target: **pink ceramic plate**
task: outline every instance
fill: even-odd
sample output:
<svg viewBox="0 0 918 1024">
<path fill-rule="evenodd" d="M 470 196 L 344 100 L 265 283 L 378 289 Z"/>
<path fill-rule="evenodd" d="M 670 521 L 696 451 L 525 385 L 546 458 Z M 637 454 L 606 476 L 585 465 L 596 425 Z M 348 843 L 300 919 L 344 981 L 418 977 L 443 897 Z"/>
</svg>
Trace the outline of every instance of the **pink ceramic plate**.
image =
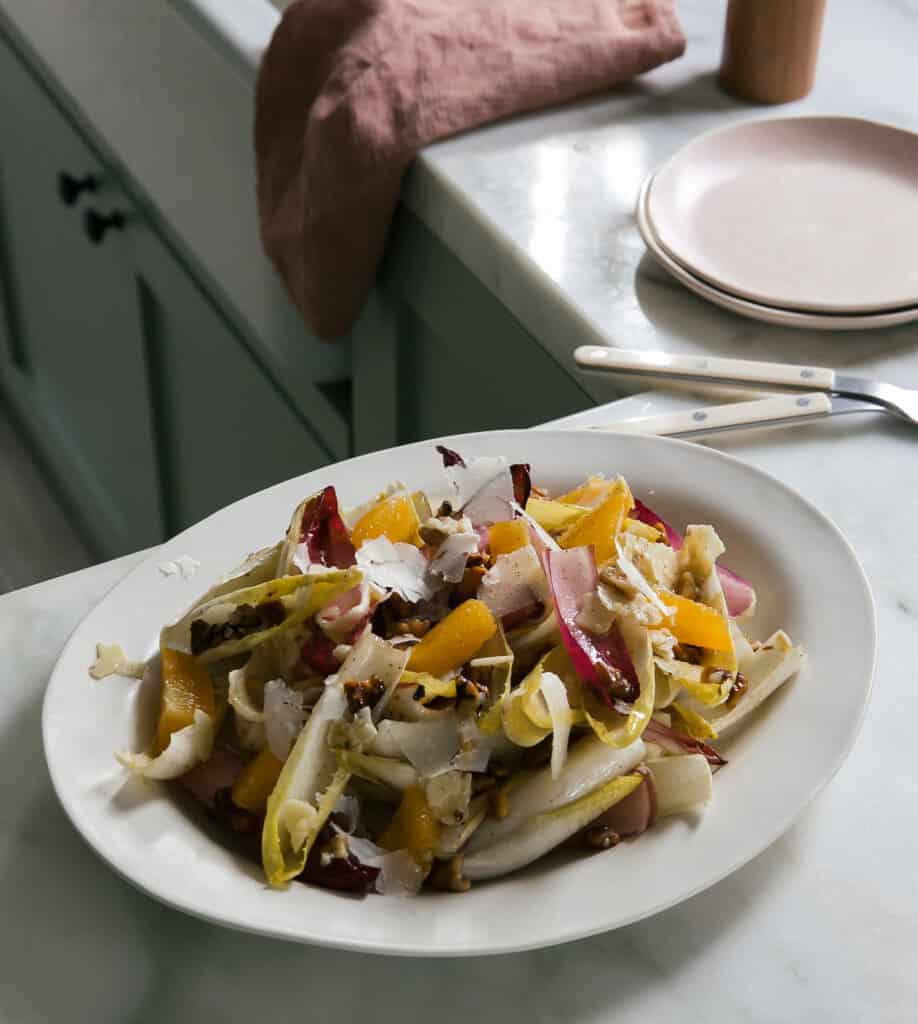
<svg viewBox="0 0 918 1024">
<path fill-rule="evenodd" d="M 918 233 L 918 134 L 870 121 L 843 117 L 803 117 L 744 122 L 701 136 L 682 148 L 656 174 L 647 201 L 647 216 L 661 247 L 688 271 L 717 288 L 748 300 L 783 309 L 838 314 L 888 311 L 918 305 L 918 259 L 914 258 Z"/>
<path fill-rule="evenodd" d="M 717 289 L 687 270 L 662 247 L 649 222 L 646 199 L 653 179 L 652 175 L 644 182 L 639 198 L 636 213 L 638 226 L 647 247 L 656 260 L 677 280 L 690 290 L 713 304 L 749 318 L 781 326 L 821 330 L 842 331 L 863 330 L 889 327 L 918 320 L 918 306 L 876 314 L 830 314 L 808 313 L 768 306 L 746 300 Z"/>
</svg>

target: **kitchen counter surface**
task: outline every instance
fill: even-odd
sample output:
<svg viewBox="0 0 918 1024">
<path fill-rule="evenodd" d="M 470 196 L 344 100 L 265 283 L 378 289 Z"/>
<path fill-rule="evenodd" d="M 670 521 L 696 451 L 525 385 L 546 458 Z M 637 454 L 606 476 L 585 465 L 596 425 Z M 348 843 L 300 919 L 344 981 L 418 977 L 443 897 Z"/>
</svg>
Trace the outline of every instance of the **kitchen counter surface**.
<svg viewBox="0 0 918 1024">
<path fill-rule="evenodd" d="M 646 253 L 632 214 L 643 178 L 688 140 L 702 132 L 743 119 L 820 113 L 860 116 L 918 130 L 918 110 L 912 102 L 918 8 L 893 0 L 835 0 L 828 5 L 816 85 L 806 100 L 777 107 L 753 107 L 731 99 L 716 86 L 725 7 L 723 0 L 681 0 L 678 8 L 688 40 L 686 56 L 608 95 L 484 128 L 430 146 L 419 156 L 404 185 L 403 200 L 561 363 L 573 371 L 572 350 L 581 343 L 738 356 L 767 353 L 772 357 L 797 362 L 804 342 L 811 362 L 856 365 L 873 353 L 910 344 L 918 335 L 916 324 L 874 332 L 818 333 L 768 326 L 727 313 L 690 294 L 658 268 Z M 279 13 L 267 0 L 245 0 L 236 19 L 216 0 L 171 0 L 190 13 L 251 80 Z M 609 395 L 594 379 L 582 378 L 583 386 L 597 398 Z"/>
<path fill-rule="evenodd" d="M 909 542 L 918 503 L 913 475 L 915 431 L 884 416 L 867 414 L 790 429 L 747 431 L 719 439 L 716 446 L 778 476 L 835 518 L 860 555 L 876 596 L 881 640 L 873 698 L 860 737 L 841 771 L 784 837 L 739 872 L 684 904 L 627 928 L 558 948 L 486 959 L 458 961 L 393 960 L 287 944 L 220 929 L 159 905 L 116 876 L 84 845 L 55 800 L 41 751 L 40 707 L 48 676 L 73 626 L 143 555 L 135 555 L 0 597 L 0 645 L 9 668 L 0 718 L 0 1023 L 81 1020 L 112 1024 L 213 1019 L 252 1022 L 268 1012 L 273 1020 L 362 1021 L 397 1024 L 434 1012 L 437 1024 L 464 1024 L 473 1019 L 521 1024 L 566 1020 L 569 1024 L 682 1024 L 687 1020 L 732 1024 L 862 1021 L 898 1024 L 912 1018 L 918 992 L 913 960 L 918 943 L 918 839 L 912 815 L 916 793 L 910 701 L 915 679 L 911 658 L 918 612 L 918 553 Z M 616 408 L 598 407 L 570 419 L 566 425 L 582 425 L 664 408 L 686 399 L 635 395 Z M 832 615 L 831 581 L 827 581 L 825 615 Z M 197 579 L 175 584 L 196 590 Z M 614 851 L 608 855 L 614 885 Z"/>
</svg>

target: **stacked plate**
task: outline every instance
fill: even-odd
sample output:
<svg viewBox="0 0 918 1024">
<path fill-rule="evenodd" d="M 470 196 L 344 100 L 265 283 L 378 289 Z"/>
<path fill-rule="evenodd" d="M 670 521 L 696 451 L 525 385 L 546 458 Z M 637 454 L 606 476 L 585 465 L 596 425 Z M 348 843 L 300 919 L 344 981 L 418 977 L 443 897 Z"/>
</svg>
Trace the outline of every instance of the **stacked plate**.
<svg viewBox="0 0 918 1024">
<path fill-rule="evenodd" d="M 747 122 L 712 132 L 693 140 L 643 183 L 636 216 L 643 239 L 656 259 L 686 287 L 719 306 L 752 318 L 783 325 L 831 330 L 862 330 L 918 320 L 918 134 L 865 120 L 841 117 L 806 117 Z"/>
</svg>

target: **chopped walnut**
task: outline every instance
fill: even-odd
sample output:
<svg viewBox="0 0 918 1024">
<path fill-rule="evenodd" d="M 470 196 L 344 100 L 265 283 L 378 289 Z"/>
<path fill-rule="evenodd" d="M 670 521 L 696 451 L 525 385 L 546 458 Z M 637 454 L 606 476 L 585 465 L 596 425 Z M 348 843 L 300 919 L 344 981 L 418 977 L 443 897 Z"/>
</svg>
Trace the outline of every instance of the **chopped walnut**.
<svg viewBox="0 0 918 1024">
<path fill-rule="evenodd" d="M 447 861 L 437 863 L 430 876 L 430 885 L 437 890 L 452 892 L 467 892 L 471 886 L 471 882 L 463 876 L 464 855 L 460 853 L 455 855 Z"/>
<path fill-rule="evenodd" d="M 600 580 L 613 588 L 629 601 L 638 595 L 638 590 L 627 578 L 618 566 L 610 561 L 604 565 L 599 574 Z"/>
<path fill-rule="evenodd" d="M 471 563 L 478 556 L 471 556 L 464 572 L 462 580 L 457 584 L 451 602 L 457 605 L 476 596 L 479 588 L 480 583 L 487 570 L 481 559 L 477 558 L 477 564 Z"/>
<path fill-rule="evenodd" d="M 489 692 L 487 687 L 471 680 L 464 676 L 460 676 L 456 682 L 456 701 L 464 701 L 468 700 L 474 702 L 474 707 L 480 707 L 489 700 Z"/>
<path fill-rule="evenodd" d="M 617 845 L 620 840 L 620 836 L 607 826 L 601 825 L 586 828 L 581 834 L 582 840 L 582 845 L 591 850 L 605 850 Z"/>
<path fill-rule="evenodd" d="M 367 680 L 345 680 L 343 686 L 349 710 L 355 715 L 363 707 L 373 708 L 383 696 L 386 688 L 385 683 L 376 676 L 372 676 Z"/>
<path fill-rule="evenodd" d="M 415 617 L 398 621 L 394 623 L 386 629 L 386 638 L 390 639 L 395 636 L 404 636 L 409 635 L 414 636 L 420 639 L 429 631 L 432 625 L 431 621 Z"/>
<path fill-rule="evenodd" d="M 737 673 L 730 695 L 726 703 L 727 709 L 732 709 L 739 701 L 748 690 L 748 680 L 741 673 Z"/>
<path fill-rule="evenodd" d="M 687 570 L 681 573 L 677 581 L 676 588 L 676 593 L 681 596 L 691 600 L 697 600 L 697 587 L 693 575 Z"/>
<path fill-rule="evenodd" d="M 693 664 L 700 664 L 703 656 L 703 648 L 683 643 L 678 643 L 674 645 L 673 651 L 674 657 L 678 660 Z"/>
<path fill-rule="evenodd" d="M 508 786 L 504 785 L 488 791 L 488 796 L 489 810 L 491 817 L 499 821 L 504 819 L 510 814 L 510 805 L 507 787 Z"/>
</svg>

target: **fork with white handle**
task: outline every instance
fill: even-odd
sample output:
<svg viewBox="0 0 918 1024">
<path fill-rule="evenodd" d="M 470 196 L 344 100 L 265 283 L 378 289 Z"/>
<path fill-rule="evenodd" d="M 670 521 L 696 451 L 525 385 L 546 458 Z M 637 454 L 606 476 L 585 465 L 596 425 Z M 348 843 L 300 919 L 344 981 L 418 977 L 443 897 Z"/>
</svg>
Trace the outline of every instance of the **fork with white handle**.
<svg viewBox="0 0 918 1024">
<path fill-rule="evenodd" d="M 627 419 L 610 424 L 605 429 L 628 432 L 673 436 L 694 435 L 766 424 L 793 424 L 839 414 L 857 412 L 887 412 L 913 424 L 918 424 L 918 391 L 864 378 L 841 374 L 830 368 L 710 357 L 701 357 L 581 345 L 573 354 L 578 365 L 591 371 L 663 379 L 756 388 L 771 388 L 795 393 L 693 410 Z"/>
</svg>

